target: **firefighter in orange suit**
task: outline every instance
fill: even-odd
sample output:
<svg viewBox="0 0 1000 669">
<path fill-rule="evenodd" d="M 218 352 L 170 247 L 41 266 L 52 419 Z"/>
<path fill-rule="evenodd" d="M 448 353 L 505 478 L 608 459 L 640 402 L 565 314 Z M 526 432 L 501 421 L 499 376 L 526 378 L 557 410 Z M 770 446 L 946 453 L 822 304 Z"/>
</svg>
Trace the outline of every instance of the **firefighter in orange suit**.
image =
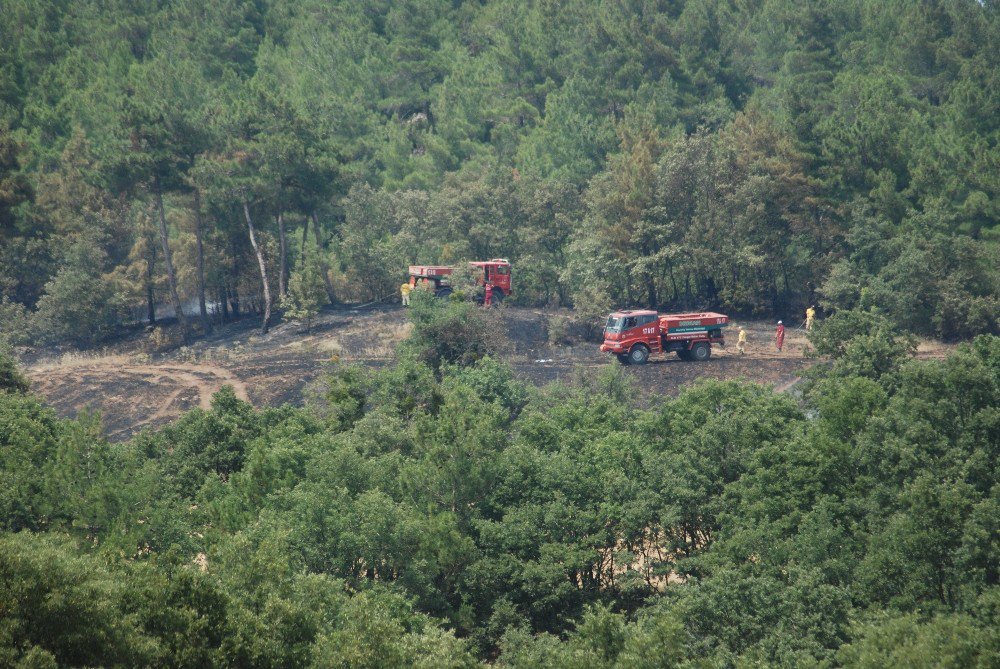
<svg viewBox="0 0 1000 669">
<path fill-rule="evenodd" d="M 785 328 L 782 321 L 779 320 L 777 326 L 775 337 L 775 344 L 778 351 L 781 352 L 783 346 L 785 334 Z"/>
</svg>

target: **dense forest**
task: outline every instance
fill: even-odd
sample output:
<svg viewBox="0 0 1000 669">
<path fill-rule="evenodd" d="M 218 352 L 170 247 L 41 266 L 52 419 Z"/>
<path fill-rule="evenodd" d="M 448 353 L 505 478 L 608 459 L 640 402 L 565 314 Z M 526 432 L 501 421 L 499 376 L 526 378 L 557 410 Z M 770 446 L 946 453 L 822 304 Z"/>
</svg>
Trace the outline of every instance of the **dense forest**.
<svg viewBox="0 0 1000 669">
<path fill-rule="evenodd" d="M 698 0 L 533 1 L 389 0 L 174 0 L 0 0 L 0 330 L 6 342 L 94 344 L 126 323 L 149 322 L 180 309 L 184 332 L 243 314 L 392 297 L 408 263 L 508 257 L 516 268 L 516 298 L 521 304 L 574 306 L 584 320 L 613 306 L 713 307 L 744 314 L 789 315 L 817 302 L 826 310 L 878 307 L 903 329 L 955 339 L 998 330 L 1000 147 L 1000 24 L 996 2 L 888 0 Z"/>
<path fill-rule="evenodd" d="M 0 657 L 3 666 L 470 667 L 485 662 L 512 667 L 997 667 L 1000 656 L 1000 338 L 983 334 L 941 361 L 912 360 L 912 341 L 885 317 L 841 311 L 812 335 L 827 361 L 814 368 L 801 400 L 752 383 L 707 381 L 645 409 L 630 405 L 628 371 L 613 364 L 572 384 L 535 388 L 518 381 L 496 357 L 496 314 L 417 293 L 411 314 L 415 327 L 393 366 L 376 371 L 336 364 L 327 371 L 308 407 L 255 410 L 227 390 L 167 428 L 109 445 L 92 415 L 60 420 L 32 394 L 15 366 L 0 358 Z"/>
</svg>

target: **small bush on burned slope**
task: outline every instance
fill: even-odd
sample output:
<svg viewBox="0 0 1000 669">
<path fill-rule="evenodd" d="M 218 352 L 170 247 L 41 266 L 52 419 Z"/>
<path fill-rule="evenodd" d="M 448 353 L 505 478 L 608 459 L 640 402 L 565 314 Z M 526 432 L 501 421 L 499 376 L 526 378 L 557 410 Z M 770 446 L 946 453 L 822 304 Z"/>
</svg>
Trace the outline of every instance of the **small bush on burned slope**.
<svg viewBox="0 0 1000 669">
<path fill-rule="evenodd" d="M 0 350 L 0 392 L 19 392 L 24 393 L 29 391 L 29 384 L 27 380 L 18 369 L 15 362 Z"/>
<path fill-rule="evenodd" d="M 400 356 L 410 357 L 429 366 L 439 375 L 444 364 L 467 366 L 489 355 L 499 353 L 505 346 L 505 338 L 498 310 L 484 309 L 460 299 L 438 300 L 425 291 L 414 291 L 409 312 L 414 327 L 409 339 L 399 348 Z"/>
</svg>

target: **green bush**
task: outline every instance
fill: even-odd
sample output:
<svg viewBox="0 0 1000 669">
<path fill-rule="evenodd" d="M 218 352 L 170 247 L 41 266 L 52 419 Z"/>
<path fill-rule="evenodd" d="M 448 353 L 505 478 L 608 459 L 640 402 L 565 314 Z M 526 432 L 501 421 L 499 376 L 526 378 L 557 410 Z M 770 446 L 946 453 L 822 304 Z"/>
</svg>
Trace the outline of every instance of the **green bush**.
<svg viewBox="0 0 1000 669">
<path fill-rule="evenodd" d="M 106 256 L 98 244 L 86 238 L 82 238 L 69 248 L 56 274 L 46 285 L 32 318 L 32 329 L 41 341 L 48 343 L 61 343 L 68 342 L 80 345 L 92 345 L 111 334 L 120 320 L 123 304 L 122 297 L 117 293 L 114 282 L 103 274 Z"/>
<path fill-rule="evenodd" d="M 27 344 L 31 342 L 31 314 L 24 305 L 11 301 L 5 296 L 0 299 L 0 348 Z"/>
<path fill-rule="evenodd" d="M 915 350 L 915 339 L 902 331 L 879 310 L 864 310 L 856 309 L 838 311 L 817 324 L 808 336 L 819 355 L 828 356 L 833 359 L 835 374 L 843 376 L 860 376 L 875 379 L 898 370 L 900 366 Z"/>
<path fill-rule="evenodd" d="M 0 350 L 0 392 L 13 392 L 26 393 L 29 389 L 29 384 L 26 378 L 19 370 L 14 360 Z"/>
<path fill-rule="evenodd" d="M 503 330 L 502 317 L 497 309 L 485 309 L 463 299 L 442 300 L 425 291 L 412 292 L 409 314 L 413 327 L 412 335 L 400 346 L 400 355 L 409 356 L 427 365 L 438 373 L 445 364 L 468 366 L 490 354 L 496 354 L 505 348 L 506 340 Z"/>
</svg>

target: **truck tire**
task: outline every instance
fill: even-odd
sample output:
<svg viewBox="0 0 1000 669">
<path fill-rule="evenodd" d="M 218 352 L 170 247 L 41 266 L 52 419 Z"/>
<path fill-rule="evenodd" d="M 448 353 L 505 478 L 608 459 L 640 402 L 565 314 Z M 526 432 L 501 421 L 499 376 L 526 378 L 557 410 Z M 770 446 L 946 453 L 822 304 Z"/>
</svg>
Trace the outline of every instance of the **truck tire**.
<svg viewBox="0 0 1000 669">
<path fill-rule="evenodd" d="M 626 354 L 616 354 L 616 356 L 619 362 L 623 365 L 628 365 L 629 363 L 629 356 Z"/>
<path fill-rule="evenodd" d="M 442 298 L 446 298 L 450 296 L 453 291 L 451 287 L 443 287 L 438 289 L 435 293 L 435 297 Z"/>
<path fill-rule="evenodd" d="M 702 342 L 695 345 L 690 352 L 692 359 L 699 362 L 707 361 L 711 356 L 711 348 L 709 343 Z"/>
<path fill-rule="evenodd" d="M 648 360 L 650 352 L 649 348 L 643 344 L 638 344 L 633 346 L 628 355 L 629 364 L 638 365 L 645 364 Z"/>
<path fill-rule="evenodd" d="M 499 307 L 505 298 L 504 293 L 498 290 L 493 293 L 491 300 L 491 307 Z"/>
</svg>

